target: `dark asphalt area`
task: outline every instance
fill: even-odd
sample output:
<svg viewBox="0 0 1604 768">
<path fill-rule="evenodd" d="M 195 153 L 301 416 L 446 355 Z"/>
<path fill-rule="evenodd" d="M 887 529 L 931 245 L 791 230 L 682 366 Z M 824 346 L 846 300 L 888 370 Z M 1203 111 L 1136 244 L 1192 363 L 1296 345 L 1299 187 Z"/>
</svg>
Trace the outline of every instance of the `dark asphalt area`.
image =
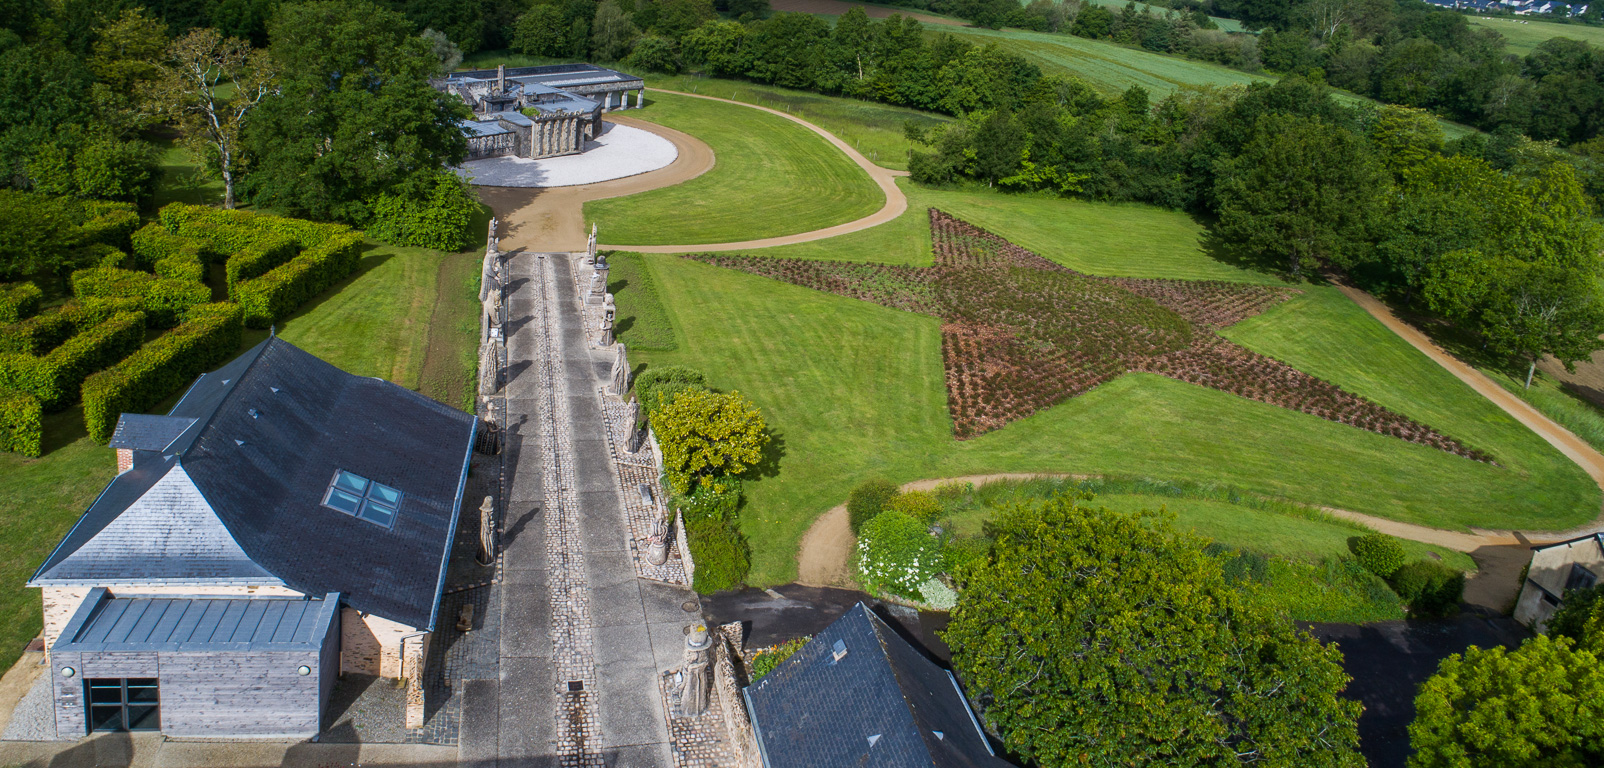
<svg viewBox="0 0 1604 768">
<path fill-rule="evenodd" d="M 1372 768 L 1404 768 L 1410 754 L 1407 727 L 1414 716 L 1414 699 L 1419 685 L 1434 673 L 1442 659 L 1469 647 L 1516 646 L 1531 634 L 1509 617 L 1467 606 L 1465 612 L 1453 618 L 1438 620 L 1398 620 L 1361 625 L 1343 624 L 1300 624 L 1319 639 L 1337 644 L 1344 656 L 1344 668 L 1353 679 L 1345 693 L 1365 704 L 1359 723 L 1361 750 Z M 754 588 L 702 597 L 704 616 L 713 623 L 743 622 L 747 647 L 763 647 L 821 631 L 859 601 L 865 602 L 905 638 L 945 666 L 950 666 L 950 651 L 936 633 L 947 624 L 947 615 L 886 604 L 860 591 L 788 585 L 773 588 L 780 598 Z"/>
</svg>

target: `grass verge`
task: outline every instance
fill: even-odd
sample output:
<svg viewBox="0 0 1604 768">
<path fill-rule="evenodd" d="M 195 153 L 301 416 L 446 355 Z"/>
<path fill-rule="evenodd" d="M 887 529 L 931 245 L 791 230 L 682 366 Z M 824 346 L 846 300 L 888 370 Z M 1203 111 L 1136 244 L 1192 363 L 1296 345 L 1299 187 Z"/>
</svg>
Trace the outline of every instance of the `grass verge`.
<svg viewBox="0 0 1604 768">
<path fill-rule="evenodd" d="M 846 156 L 812 131 L 780 117 L 739 106 L 660 92 L 648 100 L 648 107 L 630 115 L 694 135 L 708 144 L 716 154 L 716 167 L 696 179 L 674 186 L 628 196 L 587 202 L 583 208 L 586 221 L 598 221 L 608 241 L 641 244 L 713 243 L 763 238 L 809 231 L 855 220 L 880 209 L 885 199 L 871 179 Z"/>
<path fill-rule="evenodd" d="M 615 321 L 615 335 L 632 350 L 673 350 L 677 348 L 672 325 L 650 272 L 639 254 L 620 253 L 609 256 L 608 291 L 615 295 L 617 305 Z"/>
<path fill-rule="evenodd" d="M 1524 400 L 1549 419 L 1562 426 L 1598 450 L 1604 451 L 1604 412 L 1589 402 L 1567 392 L 1561 383 L 1541 372 L 1536 374 L 1529 389 L 1524 386 L 1524 380 L 1516 378 L 1506 373 L 1482 367 L 1480 371 L 1502 387 Z"/>
</svg>

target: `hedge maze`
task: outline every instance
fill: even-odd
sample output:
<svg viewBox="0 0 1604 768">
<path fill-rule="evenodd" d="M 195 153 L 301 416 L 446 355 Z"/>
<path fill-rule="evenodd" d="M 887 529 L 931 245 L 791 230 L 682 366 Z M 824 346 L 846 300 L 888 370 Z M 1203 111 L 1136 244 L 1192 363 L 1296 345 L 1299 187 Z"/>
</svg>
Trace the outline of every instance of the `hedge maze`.
<svg viewBox="0 0 1604 768">
<path fill-rule="evenodd" d="M 1295 290 L 1224 282 L 1092 277 L 1058 265 L 985 230 L 933 209 L 929 210 L 935 264 L 928 268 L 709 254 L 686 256 L 695 260 L 943 319 L 943 353 L 949 408 L 957 439 L 975 437 L 1085 392 L 1126 372 L 1149 372 L 1189 382 L 1482 461 L 1491 457 L 1369 400 L 1222 338 L 1215 331 L 1257 314 L 1289 297 Z"/>
<path fill-rule="evenodd" d="M 354 271 L 361 253 L 363 234 L 344 226 L 176 203 L 161 209 L 158 221 L 141 227 L 131 206 L 106 206 L 83 227 L 92 267 L 71 274 L 72 299 L 58 306 L 41 309 L 43 294 L 33 283 L 0 285 L 0 449 L 37 457 L 42 451 L 42 414 L 63 410 L 81 401 L 88 434 L 99 443 L 108 441 L 121 413 L 147 410 L 238 352 L 244 327 L 266 328 Z M 224 301 L 214 301 L 214 288 L 205 281 L 212 265 L 222 265 Z"/>
</svg>

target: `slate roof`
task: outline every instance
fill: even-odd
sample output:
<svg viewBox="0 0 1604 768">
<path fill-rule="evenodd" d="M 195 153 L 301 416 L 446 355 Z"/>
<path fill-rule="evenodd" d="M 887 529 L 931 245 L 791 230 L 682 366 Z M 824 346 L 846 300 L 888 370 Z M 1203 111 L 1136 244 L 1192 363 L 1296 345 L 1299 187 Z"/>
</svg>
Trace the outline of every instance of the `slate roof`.
<svg viewBox="0 0 1604 768">
<path fill-rule="evenodd" d="M 114 597 L 104 588 L 96 588 L 80 606 L 51 651 L 56 652 L 257 650 L 261 651 L 318 651 L 331 626 L 340 596 L 332 594 L 317 599 L 265 598 Z"/>
<path fill-rule="evenodd" d="M 161 583 L 226 584 L 281 584 L 310 596 L 338 592 L 350 607 L 420 629 L 433 629 L 477 419 L 386 381 L 351 375 L 274 336 L 216 371 L 197 380 L 168 416 L 195 420 L 161 451 L 135 450 L 133 468 L 112 481 L 29 582 L 35 586 Z M 322 505 L 326 489 L 340 468 L 403 492 L 394 526 L 387 528 Z"/>
<path fill-rule="evenodd" d="M 122 414 L 110 440 L 110 447 L 122 449 L 162 451 L 194 423 L 195 419 L 189 418 L 139 414 Z"/>
<path fill-rule="evenodd" d="M 912 647 L 860 602 L 766 676 L 744 690 L 766 767 L 779 768 L 814 766 L 939 767 L 976 767 L 1009 765 L 994 756 L 954 677 Z"/>
</svg>

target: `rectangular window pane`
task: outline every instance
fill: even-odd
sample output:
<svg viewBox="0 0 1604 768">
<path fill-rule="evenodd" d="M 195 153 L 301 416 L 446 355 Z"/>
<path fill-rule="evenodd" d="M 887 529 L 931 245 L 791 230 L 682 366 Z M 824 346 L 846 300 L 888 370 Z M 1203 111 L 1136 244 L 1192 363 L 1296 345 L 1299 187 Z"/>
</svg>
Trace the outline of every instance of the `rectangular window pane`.
<svg viewBox="0 0 1604 768">
<path fill-rule="evenodd" d="M 355 514 L 361 502 L 359 497 L 335 488 L 330 491 L 327 505 L 350 514 Z"/>
<path fill-rule="evenodd" d="M 127 692 L 127 700 L 130 704 L 137 703 L 148 703 L 153 704 L 157 702 L 159 698 L 158 689 L 155 687 L 138 687 L 130 685 Z"/>
<path fill-rule="evenodd" d="M 159 730 L 159 708 L 155 706 L 135 706 L 131 705 L 127 708 L 128 724 L 129 730 Z"/>
<path fill-rule="evenodd" d="M 364 504 L 360 517 L 388 527 L 391 523 L 394 517 L 394 511 L 381 505 L 369 501 Z"/>
<path fill-rule="evenodd" d="M 369 481 L 361 477 L 345 471 L 338 471 L 336 478 L 336 485 L 351 491 L 356 494 L 360 495 L 364 492 L 368 485 Z"/>
<path fill-rule="evenodd" d="M 153 687 L 158 685 L 158 679 L 154 678 L 130 678 L 126 681 L 128 686 L 132 687 L 136 686 L 143 687 Z"/>
<path fill-rule="evenodd" d="M 98 687 L 92 686 L 90 689 L 90 699 L 91 703 L 122 703 L 122 691 L 120 687 Z"/>
<path fill-rule="evenodd" d="M 398 507 L 401 493 L 397 490 L 381 484 L 374 483 L 369 493 L 369 498 L 377 501 L 392 508 Z"/>
<path fill-rule="evenodd" d="M 92 730 L 122 730 L 122 705 L 112 706 L 90 706 L 90 726 Z"/>
</svg>

